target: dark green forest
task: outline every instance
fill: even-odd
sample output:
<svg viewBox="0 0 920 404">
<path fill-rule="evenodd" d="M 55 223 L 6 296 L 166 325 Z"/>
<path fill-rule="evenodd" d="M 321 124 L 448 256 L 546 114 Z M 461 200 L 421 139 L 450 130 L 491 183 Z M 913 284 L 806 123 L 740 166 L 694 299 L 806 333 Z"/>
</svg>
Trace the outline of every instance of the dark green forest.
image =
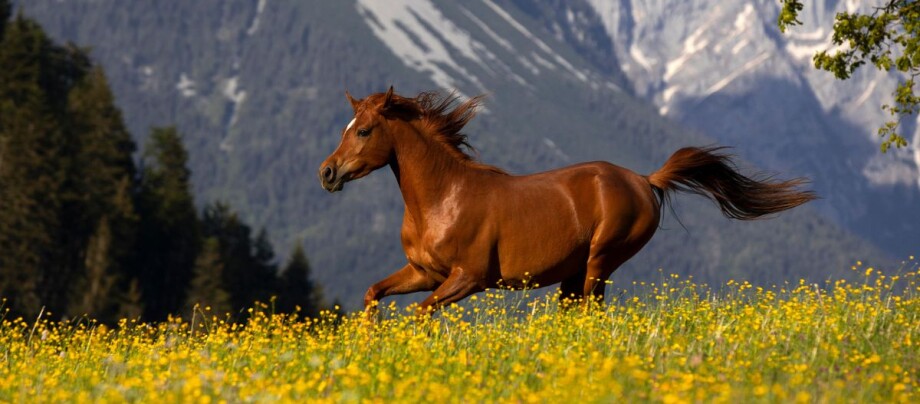
<svg viewBox="0 0 920 404">
<path fill-rule="evenodd" d="M 137 148 L 116 105 L 103 69 L 90 58 L 88 51 L 73 44 L 56 44 L 36 22 L 18 13 L 13 17 L 8 0 L 0 0 L 0 161 L 0 291 L 6 316 L 75 318 L 85 316 L 109 323 L 121 318 L 141 318 L 147 321 L 162 320 L 171 315 L 190 316 L 197 306 L 219 315 L 232 317 L 259 301 L 272 304 L 276 312 L 300 311 L 301 315 L 314 316 L 325 305 L 321 288 L 310 279 L 310 267 L 302 247 L 295 248 L 287 264 L 280 268 L 266 230 L 254 231 L 229 205 L 219 202 L 208 203 L 199 212 L 191 190 L 189 156 L 179 132 L 173 127 L 152 127 L 142 152 L 136 155 Z"/>
</svg>

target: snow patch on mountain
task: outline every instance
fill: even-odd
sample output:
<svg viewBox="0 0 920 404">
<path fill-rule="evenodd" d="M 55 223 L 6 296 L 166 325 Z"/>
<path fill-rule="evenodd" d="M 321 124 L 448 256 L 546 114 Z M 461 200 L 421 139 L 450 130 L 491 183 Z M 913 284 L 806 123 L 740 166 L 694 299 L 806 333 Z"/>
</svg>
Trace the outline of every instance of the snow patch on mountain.
<svg viewBox="0 0 920 404">
<path fill-rule="evenodd" d="M 492 40 L 497 44 L 509 52 L 516 52 L 510 42 L 500 36 L 479 18 L 477 17 L 467 9 L 461 7 L 461 12 L 468 18 Z"/>
<path fill-rule="evenodd" d="M 708 88 L 704 93 L 707 96 L 717 92 L 721 90 L 725 87 L 732 81 L 756 67 L 769 58 L 770 58 L 771 54 L 763 51 L 760 55 L 744 64 L 742 67 L 732 72 Z"/>
<path fill-rule="evenodd" d="M 259 0 L 256 9 L 256 13 L 250 24 L 249 28 L 247 30 L 247 35 L 251 36 L 255 34 L 259 27 L 260 19 L 265 8 L 267 4 L 267 0 Z"/>
<path fill-rule="evenodd" d="M 543 142 L 558 158 L 565 162 L 570 162 L 571 160 L 570 156 L 563 151 L 554 141 L 544 136 Z"/>
<path fill-rule="evenodd" d="M 832 34 L 829 33 L 825 35 L 823 30 L 819 30 L 799 36 L 791 36 L 791 40 L 785 44 L 785 51 L 795 59 L 801 61 L 810 61 L 817 52 L 828 49 L 831 44 Z M 816 35 L 821 35 L 816 37 Z"/>
<path fill-rule="evenodd" d="M 885 154 L 875 154 L 863 170 L 863 174 L 875 185 L 903 185 L 920 187 L 920 136 L 914 136 L 910 145 L 906 149 L 896 150 L 890 150 Z M 915 120 L 915 125 L 920 126 L 920 115 Z"/>
<path fill-rule="evenodd" d="M 918 160 L 898 158 L 892 159 L 889 155 L 870 158 L 869 162 L 864 168 L 862 174 L 875 185 L 890 186 L 901 184 L 906 185 L 915 185 L 920 186 L 920 180 L 912 182 L 911 178 L 915 178 L 919 175 L 917 169 Z"/>
<path fill-rule="evenodd" d="M 480 56 L 480 52 L 487 52 L 487 48 L 445 16 L 429 1 L 395 0 L 391 1 L 359 0 L 357 6 L 359 12 L 373 32 L 387 47 L 409 67 L 418 71 L 427 73 L 434 82 L 445 88 L 456 88 L 461 86 L 460 79 L 473 84 L 478 88 L 482 88 L 481 81 L 452 56 L 451 49 L 464 58 L 487 69 Z"/>
<path fill-rule="evenodd" d="M 478 91 L 486 91 L 486 82 L 509 79 L 532 90 L 532 79 L 546 71 L 555 71 L 598 89 L 604 80 L 590 80 L 591 72 L 560 54 L 523 22 L 491 0 L 482 0 L 481 5 L 472 3 L 458 3 L 454 5 L 459 12 L 439 8 L 431 1 L 396 0 L 392 1 L 358 0 L 356 7 L 359 14 L 375 36 L 408 67 L 425 74 L 441 88 L 461 88 L 471 85 Z"/>
<path fill-rule="evenodd" d="M 145 91 L 157 91 L 159 83 L 155 74 L 156 72 L 153 66 L 148 65 L 144 65 L 137 68 L 137 70 L 140 80 L 140 88 Z"/>
<path fill-rule="evenodd" d="M 227 80 L 223 89 L 223 94 L 232 104 L 231 115 L 228 123 L 228 127 L 234 126 L 237 122 L 239 110 L 246 98 L 246 91 L 239 89 L 239 78 L 235 76 Z"/>
<path fill-rule="evenodd" d="M 180 76 L 179 82 L 176 84 L 176 88 L 180 93 L 183 97 L 187 98 L 195 96 L 197 92 L 195 88 L 195 82 L 188 77 L 184 71 Z"/>
<path fill-rule="evenodd" d="M 736 55 L 740 53 L 749 43 L 749 40 L 745 39 L 742 39 L 742 40 L 738 42 L 732 47 L 731 52 L 732 55 Z"/>
<path fill-rule="evenodd" d="M 535 45 L 546 55 L 552 58 L 555 63 L 562 67 L 579 80 L 583 82 L 588 82 L 588 75 L 584 72 L 577 69 L 567 60 L 554 51 L 551 47 L 531 32 L 522 24 L 507 12 L 490 0 L 482 0 L 485 4 L 528 40 Z"/>
<path fill-rule="evenodd" d="M 867 88 L 851 103 L 855 106 L 861 106 L 871 97 L 874 92 L 875 88 L 878 83 L 878 80 L 872 80 L 869 84 Z"/>
<path fill-rule="evenodd" d="M 744 9 L 737 16 L 734 22 L 734 26 L 737 31 L 746 31 L 753 26 L 756 22 L 755 10 L 753 4 L 745 4 Z"/>
<path fill-rule="evenodd" d="M 463 14 L 494 42 L 500 46 L 504 51 L 513 54 L 516 52 L 510 42 L 500 36 L 479 18 L 469 11 L 461 6 L 459 8 Z M 497 65 L 501 75 L 505 77 L 509 77 L 520 85 L 533 90 L 533 86 L 517 73 L 512 68 L 493 53 L 486 50 L 491 65 Z M 521 61 L 525 68 L 532 72 L 538 72 L 527 60 Z"/>
<path fill-rule="evenodd" d="M 484 3 L 516 30 L 531 42 L 538 46 L 542 51 L 548 54 L 554 54 L 551 48 L 544 42 L 532 33 L 523 25 L 507 12 L 490 0 L 483 0 Z"/>
<path fill-rule="evenodd" d="M 636 44 L 631 44 L 629 51 L 630 56 L 642 67 L 647 70 L 653 69 L 654 64 L 658 62 L 653 59 L 649 59 L 642 51 L 640 47 Z"/>
<path fill-rule="evenodd" d="M 915 135 L 912 143 L 914 167 L 919 171 L 916 174 L 915 178 L 917 178 L 917 186 L 920 187 L 920 135 Z"/>
</svg>

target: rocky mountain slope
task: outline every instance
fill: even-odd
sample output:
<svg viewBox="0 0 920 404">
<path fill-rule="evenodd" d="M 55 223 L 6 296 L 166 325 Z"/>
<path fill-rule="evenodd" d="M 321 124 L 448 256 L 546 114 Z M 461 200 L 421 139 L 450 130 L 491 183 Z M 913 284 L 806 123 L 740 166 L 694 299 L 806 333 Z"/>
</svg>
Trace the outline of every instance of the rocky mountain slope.
<svg viewBox="0 0 920 404">
<path fill-rule="evenodd" d="M 905 131 L 913 140 L 910 148 L 886 154 L 878 153 L 876 129 L 890 117 L 879 106 L 890 102 L 891 93 L 900 77 L 866 67 L 848 81 L 838 81 L 829 73 L 814 69 L 812 59 L 816 51 L 830 48 L 835 13 L 839 12 L 871 9 L 872 1 L 808 1 L 801 17 L 803 24 L 783 36 L 775 26 L 780 2 L 772 0 L 727 2 L 714 0 L 614 1 L 590 0 L 591 11 L 600 18 L 635 94 L 657 105 L 662 114 L 716 138 L 720 143 L 736 145 L 750 161 L 783 172 L 793 171 L 807 173 L 825 199 L 817 205 L 824 214 L 899 255 L 918 249 L 920 214 L 920 142 L 914 117 L 904 124 Z M 566 15 L 577 8 L 561 6 L 556 15 Z M 610 52 L 608 46 L 595 52 Z"/>
<path fill-rule="evenodd" d="M 692 86 L 695 58 L 690 57 L 668 77 L 684 90 L 668 90 L 650 71 L 668 72 L 664 54 L 652 54 L 653 45 L 619 36 L 621 28 L 644 40 L 652 36 L 624 17 L 611 24 L 610 9 L 587 2 L 485 0 L 469 2 L 395 1 L 320 2 L 244 1 L 149 2 L 36 0 L 20 3 L 26 14 L 36 17 L 54 37 L 93 47 L 93 56 L 103 64 L 131 130 L 142 142 L 150 126 L 175 123 L 186 136 L 199 201 L 221 199 L 244 212 L 249 221 L 265 226 L 283 246 L 303 238 L 317 277 L 330 295 L 356 306 L 365 287 L 404 263 L 399 241 L 402 203 L 391 174 L 384 169 L 337 194 L 328 196 L 318 185 L 315 172 L 322 159 L 333 150 L 352 111 L 342 95 L 345 88 L 359 97 L 393 84 L 402 95 L 438 88 L 454 88 L 464 95 L 489 93 L 486 108 L 467 130 L 483 160 L 522 174 L 587 160 L 606 160 L 645 173 L 653 171 L 679 146 L 719 143 L 737 145 L 740 157 L 788 176 L 815 175 L 817 189 L 828 192 L 818 214 L 811 208 L 798 209 L 767 221 L 741 223 L 725 220 L 710 202 L 691 196 L 678 196 L 675 211 L 686 230 L 671 215 L 647 248 L 613 276 L 616 283 L 658 277 L 658 267 L 712 282 L 732 278 L 774 283 L 801 277 L 816 281 L 846 274 L 855 259 L 884 261 L 887 256 L 862 237 L 877 239 L 848 220 L 855 204 L 870 212 L 878 206 L 863 200 L 875 194 L 834 193 L 853 184 L 848 176 L 861 173 L 866 159 L 853 161 L 854 149 L 874 150 L 868 140 L 832 134 L 841 128 L 856 134 L 858 126 L 817 108 L 786 117 L 784 104 L 803 99 L 801 88 L 776 78 L 750 88 L 772 88 L 780 97 L 766 115 L 746 115 L 732 106 L 746 104 L 749 113 L 771 103 L 768 97 L 735 89 L 738 84 L 759 82 L 741 74 L 722 86 L 717 82 Z M 630 48 L 637 41 L 651 68 L 640 75 Z M 709 64 L 700 70 L 722 69 L 722 77 L 731 77 L 734 69 Z M 691 48 L 714 46 L 694 38 Z M 783 136 L 769 136 L 766 120 Z M 851 234 L 837 223 L 860 231 L 861 237 Z M 898 182 L 900 189 L 915 192 L 907 183 Z M 696 103 L 694 96 L 716 89 Z M 754 51 L 747 64 L 763 57 Z"/>
</svg>

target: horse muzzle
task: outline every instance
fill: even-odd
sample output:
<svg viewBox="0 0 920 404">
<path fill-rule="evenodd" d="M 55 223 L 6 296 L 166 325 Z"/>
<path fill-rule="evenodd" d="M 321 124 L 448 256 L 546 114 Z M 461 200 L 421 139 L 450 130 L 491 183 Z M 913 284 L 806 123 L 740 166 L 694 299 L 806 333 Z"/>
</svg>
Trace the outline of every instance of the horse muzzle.
<svg viewBox="0 0 920 404">
<path fill-rule="evenodd" d="M 346 179 L 344 175 L 340 175 L 336 167 L 332 164 L 324 164 L 320 169 L 318 174 L 322 187 L 327 191 L 331 193 L 339 191 L 343 189 Z"/>
</svg>

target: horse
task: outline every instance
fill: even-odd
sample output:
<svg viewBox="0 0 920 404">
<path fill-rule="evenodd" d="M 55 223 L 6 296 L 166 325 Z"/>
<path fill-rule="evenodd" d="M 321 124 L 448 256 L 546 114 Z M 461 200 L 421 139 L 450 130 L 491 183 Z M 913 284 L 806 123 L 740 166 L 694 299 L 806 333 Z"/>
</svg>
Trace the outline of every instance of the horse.
<svg viewBox="0 0 920 404">
<path fill-rule="evenodd" d="M 760 175 L 744 176 L 721 147 L 688 147 L 677 150 L 657 171 L 645 176 L 604 161 L 587 162 L 529 175 L 512 175 L 499 168 L 479 162 L 462 148 L 472 149 L 461 130 L 474 116 L 483 96 L 462 101 L 453 93 L 424 92 L 413 98 L 396 95 L 391 85 L 388 91 L 357 99 L 345 92 L 355 116 L 342 131 L 339 147 L 321 164 L 318 176 L 324 189 L 332 193 L 382 167 L 389 166 L 395 176 L 405 205 L 401 237 L 407 264 L 368 289 L 364 297 L 365 310 L 370 311 L 386 296 L 424 291 L 432 292 L 416 309 L 421 313 L 431 312 L 491 287 L 560 284 L 562 298 L 579 300 L 603 299 L 605 282 L 614 271 L 646 245 L 658 228 L 663 210 L 676 190 L 710 197 L 728 218 L 752 220 L 795 207 L 817 198 L 813 192 L 799 189 L 807 179 L 776 181 Z"/>
</svg>

